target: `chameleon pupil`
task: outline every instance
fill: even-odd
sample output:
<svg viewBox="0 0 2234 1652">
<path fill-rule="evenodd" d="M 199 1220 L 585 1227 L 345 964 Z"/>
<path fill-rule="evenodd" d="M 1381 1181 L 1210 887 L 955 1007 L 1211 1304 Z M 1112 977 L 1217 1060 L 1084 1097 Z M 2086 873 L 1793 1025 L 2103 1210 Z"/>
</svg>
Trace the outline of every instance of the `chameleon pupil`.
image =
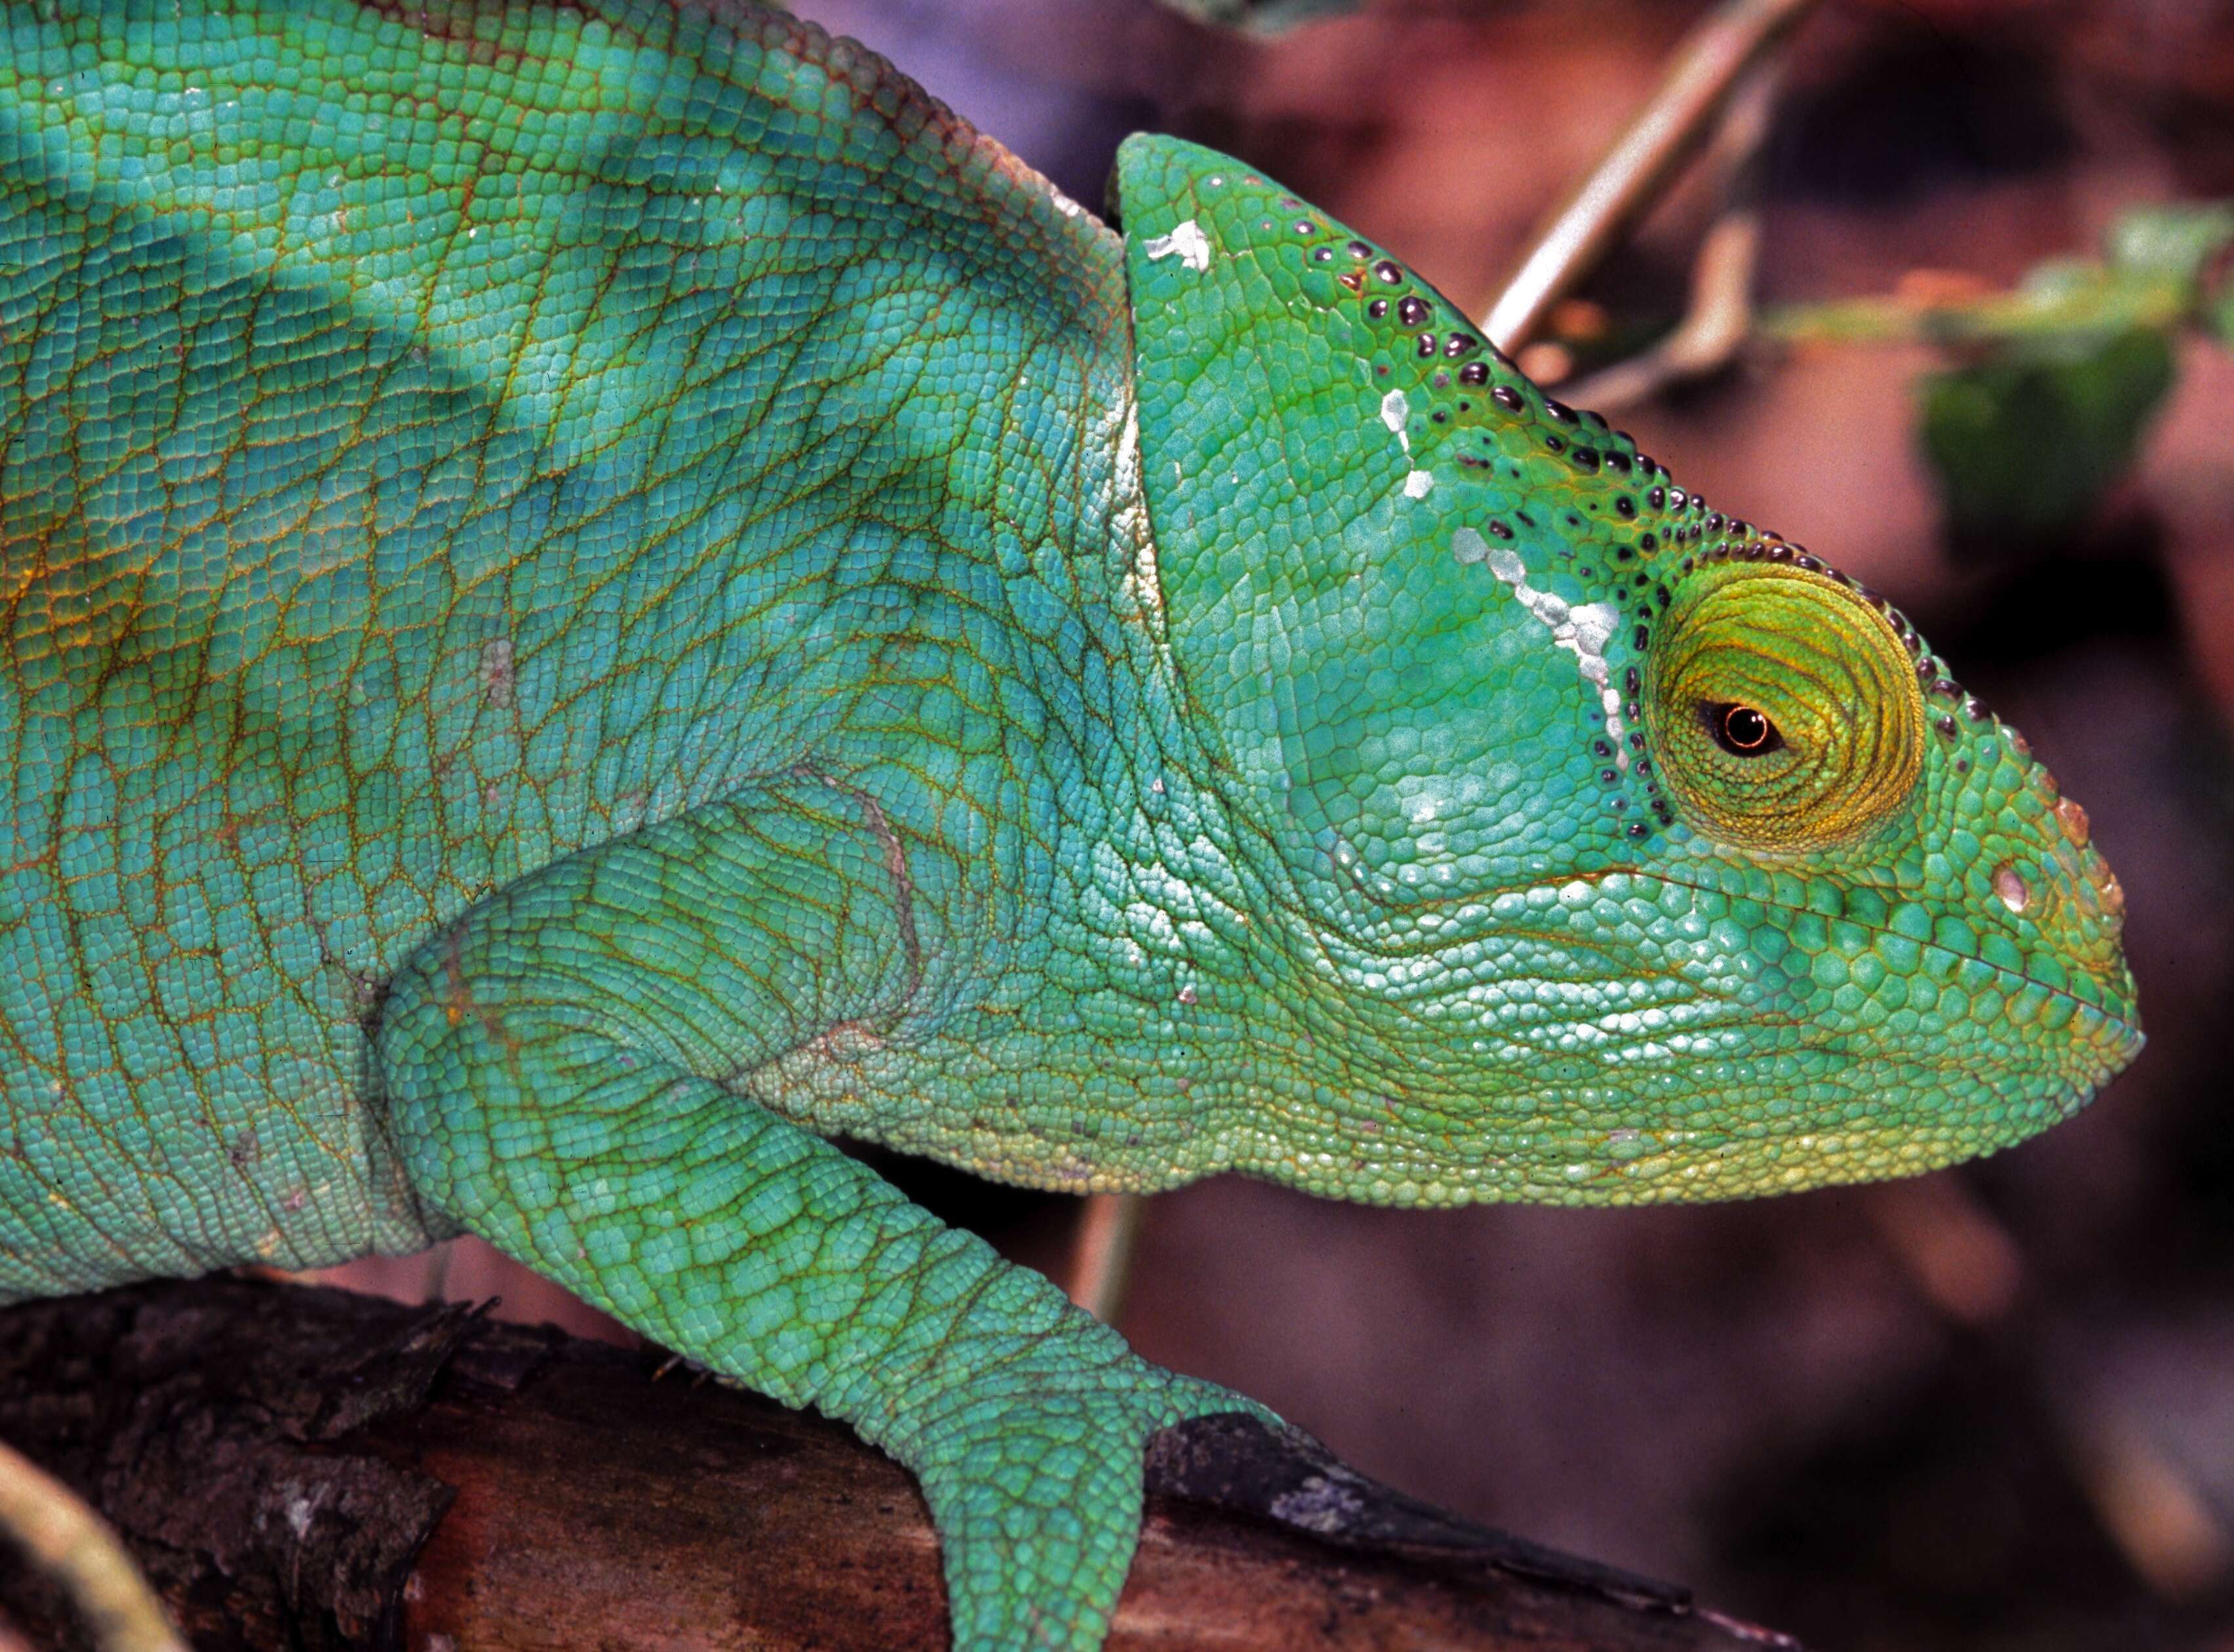
<svg viewBox="0 0 2234 1652">
<path fill-rule="evenodd" d="M 1741 756 L 1757 755 L 1776 748 L 1783 743 L 1774 725 L 1763 713 L 1750 706 L 1734 703 L 1708 708 L 1708 725 L 1725 750 Z"/>
</svg>

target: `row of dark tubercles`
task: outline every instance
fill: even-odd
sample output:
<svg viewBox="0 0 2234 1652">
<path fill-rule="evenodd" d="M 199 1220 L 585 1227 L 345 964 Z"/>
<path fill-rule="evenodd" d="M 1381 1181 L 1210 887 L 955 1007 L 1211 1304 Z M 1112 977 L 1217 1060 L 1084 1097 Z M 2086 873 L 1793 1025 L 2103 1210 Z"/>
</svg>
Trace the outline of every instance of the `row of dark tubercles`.
<svg viewBox="0 0 2234 1652">
<path fill-rule="evenodd" d="M 1885 616 L 1911 656 L 1925 694 L 1956 706 L 1972 722 L 1984 722 L 1989 714 L 1946 674 L 1943 662 L 1925 652 L 1920 635 L 1887 600 L 1796 545 L 1708 507 L 1705 499 L 1674 485 L 1664 468 L 1639 451 L 1626 432 L 1611 431 L 1601 416 L 1545 396 L 1542 412 L 1550 421 L 1585 434 L 1592 426 L 1610 434 L 1612 445 L 1604 447 L 1547 431 L 1544 446 L 1587 474 L 1604 471 L 1649 482 L 1643 504 L 1656 516 L 1690 519 L 1641 533 L 1635 547 L 1616 546 L 1615 558 L 1624 562 L 1666 545 L 1702 545 L 1681 564 L 1678 578 L 1703 562 L 1734 560 L 1787 563 L 1848 588 Z M 1395 292 L 1376 292 L 1363 304 L 1368 319 L 1384 322 L 1393 312 L 1400 327 L 1416 333 L 1415 355 L 1458 361 L 1457 384 L 1468 389 L 1490 384 L 1491 362 L 1472 358 L 1486 347 L 1470 332 L 1422 330 L 1434 306 L 1417 293 L 1402 291 L 1412 278 L 1396 261 L 1382 258 L 1370 263 L 1369 281 Z M 1675 811 L 1658 787 L 1641 728 L 1641 673 L 1634 664 L 1626 669 L 1623 687 L 1632 773 L 1646 781 L 1648 812 L 1664 826 L 1674 824 Z M 1633 583 L 1646 617 L 1634 625 L 1630 641 L 1639 655 L 1650 646 L 1650 611 L 1665 611 L 1672 600 L 1669 586 L 1640 571 Z M 1529 398 L 1515 385 L 1498 382 L 1487 391 L 1491 400 L 1509 415 L 1525 414 Z M 1602 735 L 1592 741 L 1592 753 L 1606 764 L 1599 776 L 1610 787 L 1621 783 L 1611 738 Z M 1625 522 L 1639 518 L 1638 500 L 1624 492 L 1614 497 L 1613 510 Z M 1337 278 L 1344 287 L 1362 298 L 1369 282 L 1362 267 Z M 1959 726 L 1950 712 L 1933 719 L 1933 729 L 1950 742 L 1959 738 Z M 1360 267 L 1373 258 L 1374 248 L 1354 238 L 1342 249 Z M 1486 524 L 1490 538 L 1508 542 L 1515 538 L 1512 526 L 1493 518 Z M 1294 232 L 1303 238 L 1321 233 L 1318 224 L 1297 218 Z M 1458 461 L 1472 468 L 1493 468 L 1493 462 L 1461 452 Z M 1323 245 L 1310 254 L 1316 263 L 1334 263 L 1336 249 Z M 1648 823 L 1632 819 L 1624 829 L 1634 839 L 1649 835 Z M 1438 371 L 1434 386 L 1448 388 L 1452 375 Z M 1303 204 L 1292 199 L 1282 203 L 1286 210 L 1299 211 Z M 1611 807 L 1625 810 L 1627 799 L 1615 797 Z M 1488 355 L 1511 367 L 1501 353 L 1491 349 Z M 1448 416 L 1439 409 L 1430 415 L 1439 424 Z M 1517 513 L 1525 526 L 1535 526 L 1525 513 Z"/>
</svg>

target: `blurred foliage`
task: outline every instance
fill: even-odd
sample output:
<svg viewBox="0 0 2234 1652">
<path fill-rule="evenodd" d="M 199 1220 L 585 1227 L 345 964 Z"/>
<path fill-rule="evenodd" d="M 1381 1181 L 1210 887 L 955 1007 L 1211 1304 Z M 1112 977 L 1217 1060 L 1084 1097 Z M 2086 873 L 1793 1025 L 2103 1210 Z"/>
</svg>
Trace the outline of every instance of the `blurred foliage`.
<svg viewBox="0 0 2234 1652">
<path fill-rule="evenodd" d="M 2108 335 L 2080 331 L 2009 342 L 1980 362 L 1926 375 L 1922 384 L 1919 439 L 1937 478 L 1949 519 L 1959 535 L 2036 541 L 2080 523 L 2131 462 L 2144 429 L 2174 379 L 2173 357 L 2166 333 L 2136 325 Z"/>
<path fill-rule="evenodd" d="M 2132 462 L 2150 421 L 2175 380 L 2175 336 L 2189 327 L 2234 343 L 2234 287 L 2221 268 L 2234 246 L 2234 202 L 2137 208 L 2117 221 L 2099 258 L 2044 262 L 2009 291 L 1967 291 L 1958 280 L 1920 281 L 1911 293 L 1785 310 L 1767 319 L 1763 330 L 1787 342 L 1911 340 L 1938 345 L 1954 359 L 1948 367 L 1925 375 L 1919 388 L 1919 439 L 1957 536 L 2004 542 L 2037 542 L 2080 526 Z"/>
</svg>

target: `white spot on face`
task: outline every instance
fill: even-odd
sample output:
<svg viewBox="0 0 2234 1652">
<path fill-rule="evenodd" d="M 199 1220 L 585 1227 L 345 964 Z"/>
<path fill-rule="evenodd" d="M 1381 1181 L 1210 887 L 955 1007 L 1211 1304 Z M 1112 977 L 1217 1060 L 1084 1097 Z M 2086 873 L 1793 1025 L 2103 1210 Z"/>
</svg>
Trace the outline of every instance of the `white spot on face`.
<svg viewBox="0 0 2234 1652">
<path fill-rule="evenodd" d="M 1395 434 L 1402 449 L 1408 454 L 1409 450 L 1408 435 L 1406 429 L 1408 410 L 1408 400 L 1402 389 L 1392 389 L 1383 396 L 1381 405 L 1381 419 L 1388 429 Z"/>
<path fill-rule="evenodd" d="M 1528 584 L 1526 565 L 1515 550 L 1502 545 L 1493 548 L 1472 528 L 1460 528 L 1453 537 L 1453 555 L 1462 565 L 1486 560 L 1492 572 L 1512 590 L 1517 600 L 1551 631 L 1553 644 L 1575 655 L 1582 677 L 1598 689 L 1609 735 L 1617 747 L 1616 764 L 1625 770 L 1630 758 L 1621 744 L 1627 729 L 1620 711 L 1621 695 L 1611 685 L 1605 649 L 1619 621 L 1618 610 L 1610 602 L 1572 605 L 1554 593 L 1535 590 Z"/>
<path fill-rule="evenodd" d="M 1179 224 L 1167 235 L 1151 238 L 1145 244 L 1144 251 L 1152 262 L 1177 255 L 1186 268 L 1196 272 L 1206 271 L 1211 258 L 1211 249 L 1205 235 L 1198 221 L 1191 219 Z"/>
<path fill-rule="evenodd" d="M 2030 892 L 2026 882 L 2011 864 L 2004 863 L 1996 868 L 1992 876 L 1992 884 L 1996 894 L 2013 913 L 2022 913 L 2029 904 Z"/>
<path fill-rule="evenodd" d="M 1424 499 L 1433 486 L 1433 475 L 1426 470 L 1414 469 L 1408 473 L 1403 486 L 1405 496 L 1414 500 Z"/>
</svg>

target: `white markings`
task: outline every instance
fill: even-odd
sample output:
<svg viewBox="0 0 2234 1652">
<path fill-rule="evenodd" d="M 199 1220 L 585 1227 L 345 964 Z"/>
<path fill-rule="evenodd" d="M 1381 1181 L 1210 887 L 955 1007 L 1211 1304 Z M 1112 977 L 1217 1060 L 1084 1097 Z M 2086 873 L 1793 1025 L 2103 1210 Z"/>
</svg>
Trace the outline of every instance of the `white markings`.
<svg viewBox="0 0 2234 1652">
<path fill-rule="evenodd" d="M 1145 244 L 1144 251 L 1150 261 L 1157 261 L 1176 254 L 1187 269 L 1198 272 L 1207 270 L 1211 258 L 1211 249 L 1206 237 L 1197 220 L 1190 219 L 1179 224 L 1167 235 L 1151 238 Z"/>
<path fill-rule="evenodd" d="M 1392 389 L 1383 396 L 1381 405 L 1381 420 L 1396 437 L 1404 451 L 1408 454 L 1409 445 L 1406 425 L 1408 415 L 1408 399 L 1401 389 Z"/>
<path fill-rule="evenodd" d="M 1615 745 L 1617 766 L 1626 770 L 1630 759 L 1623 742 L 1626 731 L 1619 692 L 1611 686 L 1605 650 L 1619 622 L 1619 611 L 1610 602 L 1571 605 L 1554 593 L 1535 590 L 1527 583 L 1527 570 L 1518 552 L 1505 545 L 1491 547 L 1475 530 L 1462 527 L 1454 533 L 1452 543 L 1453 558 L 1464 565 L 1486 561 L 1493 573 L 1511 589 L 1518 600 L 1550 630 L 1554 644 L 1575 655 L 1581 676 L 1598 689 L 1609 736 Z"/>
<path fill-rule="evenodd" d="M 1402 452 L 1408 456 L 1410 448 L 1407 423 L 1408 416 L 1408 400 L 1401 389 L 1392 389 L 1386 394 L 1381 402 L 1381 417 L 1383 423 L 1395 437 Z M 1433 486 L 1433 476 L 1425 470 L 1413 468 L 1408 471 L 1402 484 L 1402 493 L 1406 498 L 1416 500 L 1424 498 Z"/>
</svg>

